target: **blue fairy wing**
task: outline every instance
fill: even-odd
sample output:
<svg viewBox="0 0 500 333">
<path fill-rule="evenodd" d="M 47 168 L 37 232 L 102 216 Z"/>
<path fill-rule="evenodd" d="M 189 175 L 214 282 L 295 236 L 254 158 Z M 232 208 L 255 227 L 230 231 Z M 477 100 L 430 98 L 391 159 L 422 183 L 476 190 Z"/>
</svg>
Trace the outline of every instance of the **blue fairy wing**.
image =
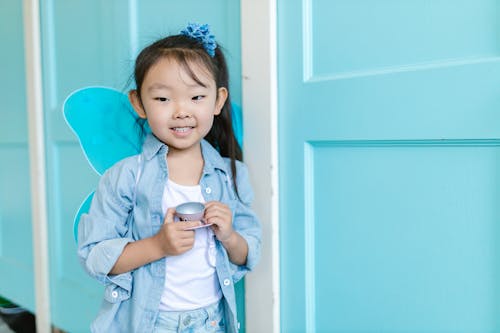
<svg viewBox="0 0 500 333">
<path fill-rule="evenodd" d="M 63 113 L 66 121 L 78 138 L 85 155 L 91 165 L 97 173 L 101 175 L 111 166 L 122 159 L 140 152 L 144 135 L 144 130 L 141 121 L 131 105 L 126 95 L 116 90 L 105 87 L 88 87 L 73 92 L 65 101 L 63 107 Z"/>
<path fill-rule="evenodd" d="M 73 92 L 65 101 L 63 107 L 63 114 L 66 121 L 77 137 L 84 153 L 91 166 L 100 176 L 115 163 L 124 158 L 140 152 L 144 135 L 148 128 L 143 129 L 141 122 L 132 107 L 126 95 L 114 89 L 103 87 L 88 87 Z M 75 216 L 73 232 L 76 241 L 78 236 L 78 225 L 81 215 L 88 212 L 94 193 L 92 191 L 80 206 Z"/>
<path fill-rule="evenodd" d="M 233 103 L 231 106 L 232 106 L 232 123 L 235 136 L 240 146 L 242 146 L 243 130 L 242 112 L 241 108 L 237 105 Z"/>
<path fill-rule="evenodd" d="M 78 241 L 78 225 L 82 214 L 86 213 L 89 211 L 90 207 L 95 191 L 93 191 L 87 196 L 80 206 L 77 213 L 76 214 L 74 220 L 73 228 L 74 236 L 75 241 Z"/>
</svg>

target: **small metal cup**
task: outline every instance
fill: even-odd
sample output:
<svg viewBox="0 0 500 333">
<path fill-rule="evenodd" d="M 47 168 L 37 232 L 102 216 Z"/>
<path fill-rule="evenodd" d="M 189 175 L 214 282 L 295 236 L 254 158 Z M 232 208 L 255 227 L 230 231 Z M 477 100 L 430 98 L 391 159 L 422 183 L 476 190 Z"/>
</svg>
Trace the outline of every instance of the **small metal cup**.
<svg viewBox="0 0 500 333">
<path fill-rule="evenodd" d="M 204 215 L 205 207 L 203 203 L 197 202 L 188 202 L 181 204 L 176 207 L 176 216 L 182 221 L 201 221 Z"/>
</svg>

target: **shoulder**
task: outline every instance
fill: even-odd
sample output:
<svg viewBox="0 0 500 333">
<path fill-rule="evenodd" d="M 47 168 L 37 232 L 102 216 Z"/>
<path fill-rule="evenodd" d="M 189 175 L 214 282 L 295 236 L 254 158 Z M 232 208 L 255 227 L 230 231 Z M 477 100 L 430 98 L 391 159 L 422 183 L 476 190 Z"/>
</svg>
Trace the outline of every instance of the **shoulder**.
<svg viewBox="0 0 500 333">
<path fill-rule="evenodd" d="M 248 179 L 249 175 L 249 171 L 248 167 L 244 162 L 237 160 L 235 162 L 237 174 L 237 179 L 241 174 L 243 179 Z"/>
<path fill-rule="evenodd" d="M 247 165 L 243 162 L 238 160 L 235 160 L 235 167 L 236 175 L 233 175 L 232 172 L 231 163 L 231 159 L 227 157 L 223 157 L 222 159 L 223 159 L 225 166 L 224 171 L 232 178 L 235 176 L 237 182 L 238 182 L 238 178 L 248 178 L 248 169 Z"/>
<path fill-rule="evenodd" d="M 138 157 L 141 155 L 133 155 L 117 162 L 102 175 L 99 185 L 100 190 L 111 195 L 116 198 L 123 198 L 127 200 L 134 196 L 133 195 L 137 174 L 139 167 L 139 162 Z"/>
<path fill-rule="evenodd" d="M 141 155 L 134 155 L 129 157 L 128 157 L 121 160 L 116 163 L 108 169 L 106 171 L 103 175 L 103 178 L 109 178 L 113 179 L 124 178 L 130 178 L 130 177 L 134 178 L 138 167 L 138 157 Z"/>
<path fill-rule="evenodd" d="M 233 178 L 237 187 L 237 192 L 242 202 L 246 204 L 250 204 L 253 200 L 253 190 L 251 184 L 249 170 L 246 164 L 241 161 L 235 160 L 235 174 L 233 175 L 231 167 L 231 159 L 224 157 L 224 161 L 226 165 L 226 172 L 231 184 L 233 184 Z"/>
</svg>

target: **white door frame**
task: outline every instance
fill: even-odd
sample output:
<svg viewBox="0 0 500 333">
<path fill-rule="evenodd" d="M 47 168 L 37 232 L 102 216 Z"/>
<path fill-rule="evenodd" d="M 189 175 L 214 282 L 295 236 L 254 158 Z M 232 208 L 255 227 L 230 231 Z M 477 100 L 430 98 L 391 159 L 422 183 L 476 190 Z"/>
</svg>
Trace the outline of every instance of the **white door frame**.
<svg viewBox="0 0 500 333">
<path fill-rule="evenodd" d="M 280 306 L 279 279 L 278 177 L 277 106 L 277 76 L 276 49 L 277 43 L 276 26 L 276 0 L 241 0 L 242 79 L 244 139 L 243 141 L 245 160 L 250 170 L 250 175 L 255 194 L 254 209 L 261 219 L 263 232 L 261 261 L 253 272 L 246 276 L 246 329 L 248 333 L 258 333 L 263 332 L 278 333 L 280 329 L 279 310 Z"/>
<path fill-rule="evenodd" d="M 38 333 L 49 333 L 51 329 L 50 298 L 49 283 L 48 227 L 46 187 L 45 138 L 43 103 L 40 19 L 40 0 L 23 0 L 23 7 L 24 35 L 27 101 L 29 158 L 30 164 L 33 249 L 35 292 L 36 328 Z"/>
</svg>

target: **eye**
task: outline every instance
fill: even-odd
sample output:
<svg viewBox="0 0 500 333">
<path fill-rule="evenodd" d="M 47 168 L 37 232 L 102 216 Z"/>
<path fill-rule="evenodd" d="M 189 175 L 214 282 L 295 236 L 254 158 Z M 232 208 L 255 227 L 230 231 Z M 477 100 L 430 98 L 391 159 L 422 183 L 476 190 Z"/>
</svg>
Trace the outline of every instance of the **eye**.
<svg viewBox="0 0 500 333">
<path fill-rule="evenodd" d="M 193 99 L 191 100 L 196 101 L 200 101 L 206 97 L 203 95 L 198 95 L 191 98 Z"/>
<path fill-rule="evenodd" d="M 162 97 L 155 97 L 154 100 L 162 102 L 164 102 L 168 101 L 168 98 Z"/>
</svg>

